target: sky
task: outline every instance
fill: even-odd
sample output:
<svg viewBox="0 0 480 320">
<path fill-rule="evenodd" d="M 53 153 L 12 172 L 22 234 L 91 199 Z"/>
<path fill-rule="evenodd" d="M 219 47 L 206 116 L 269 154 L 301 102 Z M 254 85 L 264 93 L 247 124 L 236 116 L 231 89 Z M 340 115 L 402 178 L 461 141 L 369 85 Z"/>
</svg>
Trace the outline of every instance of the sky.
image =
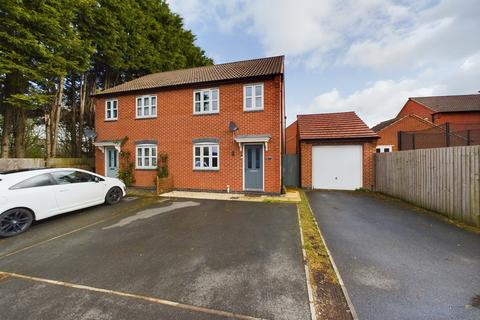
<svg viewBox="0 0 480 320">
<path fill-rule="evenodd" d="M 229 62 L 278 55 L 285 55 L 286 111 L 288 124 L 294 122 L 297 114 L 354 111 L 370 126 L 396 116 L 409 97 L 436 95 L 471 94 L 480 92 L 480 0 L 406 0 L 398 1 L 376 0 L 167 0 L 172 10 L 182 16 L 186 25 L 197 37 L 196 43 L 217 63 Z"/>
</svg>

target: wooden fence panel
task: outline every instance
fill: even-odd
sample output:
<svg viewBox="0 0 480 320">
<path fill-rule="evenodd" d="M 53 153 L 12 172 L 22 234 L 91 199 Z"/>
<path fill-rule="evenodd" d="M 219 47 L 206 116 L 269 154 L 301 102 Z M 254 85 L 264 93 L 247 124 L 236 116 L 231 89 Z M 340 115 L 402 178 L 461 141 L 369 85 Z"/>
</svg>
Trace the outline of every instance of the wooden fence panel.
<svg viewBox="0 0 480 320">
<path fill-rule="evenodd" d="M 4 171 L 22 169 L 41 168 L 45 167 L 52 168 L 59 168 L 63 167 L 74 168 L 78 168 L 92 171 L 95 166 L 95 158 L 50 158 L 46 160 L 42 158 L 6 158 L 4 159 L 0 159 L 0 171 Z"/>
<path fill-rule="evenodd" d="M 383 193 L 402 199 L 428 209 L 444 214 L 453 219 L 475 226 L 480 226 L 480 146 L 463 146 L 457 147 L 411 150 L 389 153 L 376 154 L 376 190 Z"/>
<path fill-rule="evenodd" d="M 1 159 L 0 160 L 0 171 L 5 171 L 23 169 L 37 168 L 41 168 L 45 167 L 45 163 L 44 159 L 32 158 L 3 158 Z"/>
</svg>

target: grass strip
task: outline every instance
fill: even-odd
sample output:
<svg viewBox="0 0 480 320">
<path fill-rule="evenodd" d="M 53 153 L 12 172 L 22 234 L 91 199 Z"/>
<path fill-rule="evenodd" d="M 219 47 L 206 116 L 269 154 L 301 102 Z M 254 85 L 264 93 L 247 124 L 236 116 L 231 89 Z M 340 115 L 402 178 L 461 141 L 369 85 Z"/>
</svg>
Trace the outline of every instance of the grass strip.
<svg viewBox="0 0 480 320">
<path fill-rule="evenodd" d="M 308 202 L 307 196 L 303 190 L 299 190 L 301 201 L 297 206 L 299 213 L 300 224 L 303 235 L 304 245 L 311 284 L 313 291 L 313 295 L 316 311 L 316 317 L 318 320 L 325 319 L 352 319 L 348 306 L 326 248 L 318 229 L 315 218 Z"/>
</svg>

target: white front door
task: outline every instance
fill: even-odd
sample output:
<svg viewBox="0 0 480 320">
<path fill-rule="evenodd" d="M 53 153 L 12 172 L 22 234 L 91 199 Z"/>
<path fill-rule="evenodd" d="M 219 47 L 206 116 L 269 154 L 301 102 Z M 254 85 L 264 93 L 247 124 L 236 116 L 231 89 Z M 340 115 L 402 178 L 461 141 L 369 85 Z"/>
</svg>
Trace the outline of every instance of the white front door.
<svg viewBox="0 0 480 320">
<path fill-rule="evenodd" d="M 355 190 L 362 187 L 362 145 L 331 145 L 327 146 L 312 146 L 312 188 L 317 189 Z"/>
</svg>

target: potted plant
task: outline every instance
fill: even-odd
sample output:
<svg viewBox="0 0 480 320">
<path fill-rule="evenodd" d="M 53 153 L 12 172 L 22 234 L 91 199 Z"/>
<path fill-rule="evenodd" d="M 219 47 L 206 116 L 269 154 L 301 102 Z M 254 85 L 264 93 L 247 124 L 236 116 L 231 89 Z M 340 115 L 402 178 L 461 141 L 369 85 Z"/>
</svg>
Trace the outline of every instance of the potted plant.
<svg viewBox="0 0 480 320">
<path fill-rule="evenodd" d="M 165 153 L 160 153 L 158 158 L 157 169 L 156 183 L 157 187 L 157 194 L 159 194 L 171 191 L 173 188 L 173 177 L 169 174 L 168 165 L 168 155 Z"/>
</svg>

